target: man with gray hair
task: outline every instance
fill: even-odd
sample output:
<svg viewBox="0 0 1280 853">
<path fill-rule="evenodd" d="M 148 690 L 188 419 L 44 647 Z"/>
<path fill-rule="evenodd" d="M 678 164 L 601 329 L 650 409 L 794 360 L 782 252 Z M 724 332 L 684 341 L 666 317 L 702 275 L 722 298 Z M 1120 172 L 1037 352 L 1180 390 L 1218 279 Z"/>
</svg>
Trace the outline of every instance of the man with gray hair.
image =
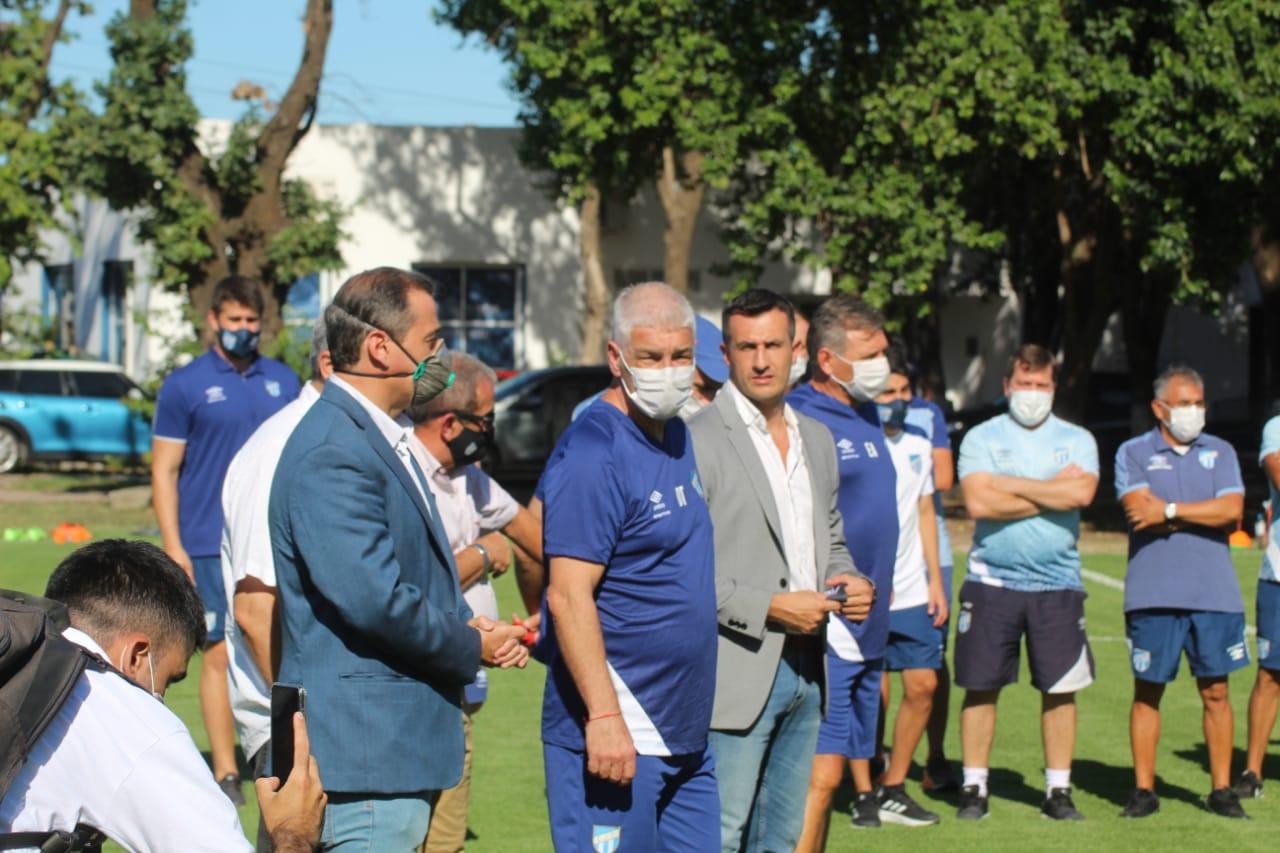
<svg viewBox="0 0 1280 853">
<path fill-rule="evenodd" d="M 464 598 L 475 614 L 497 621 L 500 617 L 497 598 L 490 580 L 515 566 L 517 582 L 528 614 L 538 614 L 543 581 L 541 522 L 476 465 L 494 441 L 494 410 L 496 375 L 485 363 L 465 353 L 451 354 L 454 383 L 434 398 L 413 404 L 410 409 L 416 440 L 409 445 L 439 509 L 440 519 L 452 550 Z M 474 682 L 464 687 L 463 714 L 465 749 L 462 780 L 455 786 L 441 792 L 431 815 L 425 853 L 460 853 L 465 845 L 473 753 L 472 720 L 487 698 L 488 676 L 481 668 Z M 517 546 L 534 559 L 516 561 Z M 538 615 L 523 623 L 531 630 L 537 630 Z"/>
<path fill-rule="evenodd" d="M 281 451 L 299 421 L 319 397 L 332 371 L 324 320 L 314 323 L 310 356 L 311 376 L 294 400 L 261 424 L 231 460 L 221 494 L 224 523 L 221 536 L 220 559 L 224 585 L 228 593 L 226 624 L 229 687 L 232 712 L 238 736 L 256 779 L 265 775 L 270 735 L 270 686 L 276 675 L 278 656 L 277 592 L 268 520 L 270 490 Z M 259 850 L 268 850 L 270 842 L 260 826 L 258 841 Z"/>
<path fill-rule="evenodd" d="M 1159 707 L 1166 685 L 1175 678 L 1184 650 L 1201 698 L 1212 789 L 1205 802 L 1211 812 L 1227 818 L 1246 818 L 1229 778 L 1233 741 L 1233 719 L 1228 690 L 1228 674 L 1249 664 L 1241 593 L 1229 551 L 1228 534 L 1242 516 L 1244 492 L 1237 455 L 1228 442 L 1203 432 L 1206 405 L 1203 379 L 1195 370 L 1177 365 L 1165 370 L 1154 384 L 1153 412 L 1158 427 L 1121 445 L 1116 454 L 1115 485 L 1131 528 L 1124 606 L 1135 688 L 1130 725 L 1136 787 L 1122 816 L 1141 819 L 1158 811 L 1155 768 L 1161 722 Z"/>
<path fill-rule="evenodd" d="M 563 850 L 719 850 L 719 799 L 708 737 L 715 686 L 717 617 L 712 526 L 686 425 L 676 416 L 692 391 L 696 321 L 687 299 L 664 283 L 645 283 L 626 288 L 615 300 L 608 357 L 613 383 L 563 434 L 540 481 L 549 582 L 543 626 L 548 630 L 543 650 L 548 666 L 542 725 L 547 795 L 554 847 Z"/>
</svg>

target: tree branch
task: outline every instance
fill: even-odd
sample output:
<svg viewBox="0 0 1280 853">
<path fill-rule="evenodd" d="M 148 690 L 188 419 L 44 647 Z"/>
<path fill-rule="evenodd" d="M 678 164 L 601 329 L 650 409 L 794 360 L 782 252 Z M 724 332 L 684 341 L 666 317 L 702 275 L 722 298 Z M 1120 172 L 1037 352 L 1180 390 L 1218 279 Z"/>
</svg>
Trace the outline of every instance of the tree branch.
<svg viewBox="0 0 1280 853">
<path fill-rule="evenodd" d="M 309 130 L 315 115 L 319 87 L 323 71 L 328 42 L 333 24 L 333 11 L 332 0 L 308 0 L 303 26 L 305 37 L 303 53 L 297 72 L 275 113 L 263 128 L 257 142 L 261 157 L 261 169 L 269 185 L 278 181 L 289 155 Z"/>
<path fill-rule="evenodd" d="M 41 46 L 39 78 L 31 98 L 23 107 L 19 118 L 23 125 L 29 125 L 39 113 L 41 104 L 48 98 L 50 88 L 48 75 L 54 48 L 60 36 L 69 13 L 73 4 L 73 0 L 60 0 L 59 7 L 44 36 Z"/>
</svg>

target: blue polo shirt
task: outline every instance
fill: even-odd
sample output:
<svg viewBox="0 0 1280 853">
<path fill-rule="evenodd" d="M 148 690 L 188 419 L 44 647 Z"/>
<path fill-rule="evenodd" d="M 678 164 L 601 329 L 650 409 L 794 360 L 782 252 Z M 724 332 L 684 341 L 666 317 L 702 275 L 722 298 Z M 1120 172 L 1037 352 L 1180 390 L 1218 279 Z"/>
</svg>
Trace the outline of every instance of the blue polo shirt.
<svg viewBox="0 0 1280 853">
<path fill-rule="evenodd" d="M 225 473 L 234 455 L 260 424 L 299 395 L 300 385 L 297 375 L 287 365 L 263 356 L 256 358 L 243 375 L 213 349 L 170 374 L 163 383 L 157 400 L 153 428 L 154 438 L 186 443 L 178 484 L 180 534 L 184 550 L 193 558 L 218 557 L 223 520 L 221 493 Z"/>
<path fill-rule="evenodd" d="M 1078 548 L 1080 511 L 1045 511 L 1031 517 L 1012 521 L 981 519 L 976 522 L 966 579 L 1020 591 L 1046 591 L 1082 588 Z M 1023 428 L 1006 413 L 979 424 L 966 435 L 959 450 L 958 477 L 981 473 L 1047 481 L 1071 463 L 1096 476 L 1099 469 L 1096 441 L 1087 430 L 1051 415 L 1035 429 Z"/>
<path fill-rule="evenodd" d="M 1269 531 L 1267 548 L 1265 552 L 1260 574 L 1260 579 L 1273 582 L 1280 582 L 1280 492 L 1268 476 L 1269 499 L 1272 510 L 1272 521 Z M 1265 460 L 1271 454 L 1280 452 L 1280 416 L 1276 416 L 1267 421 L 1263 429 L 1261 447 L 1259 453 L 1259 464 L 1265 466 Z"/>
<path fill-rule="evenodd" d="M 914 396 L 909 402 L 906 422 L 920 430 L 929 440 L 934 449 L 952 450 L 951 446 L 945 416 L 940 407 L 930 401 Z M 952 550 L 944 515 L 942 493 L 935 490 L 933 497 L 938 536 L 940 566 L 949 567 L 953 564 Z"/>
<path fill-rule="evenodd" d="M 1243 613 L 1243 603 L 1228 544 L 1228 531 L 1197 526 L 1170 533 L 1130 532 L 1124 611 L 1157 608 Z M 1122 443 L 1116 454 L 1115 480 L 1118 497 L 1145 488 L 1163 502 L 1198 502 L 1244 491 L 1237 456 L 1231 445 L 1219 438 L 1203 433 L 1180 455 L 1157 428 Z"/>
<path fill-rule="evenodd" d="M 795 410 L 814 418 L 827 427 L 834 438 L 840 479 L 838 506 L 843 518 L 847 545 L 856 567 L 875 584 L 878 596 L 869 616 L 863 623 L 851 623 L 839 615 L 828 630 L 828 647 L 842 659 L 878 660 L 883 657 L 888 638 L 890 606 L 899 529 L 896 499 L 896 473 L 874 402 L 853 407 L 815 389 L 807 382 L 789 394 L 786 400 Z M 850 636 L 857 649 L 852 655 L 841 646 Z"/>
<path fill-rule="evenodd" d="M 682 419 L 667 420 L 662 443 L 654 443 L 624 412 L 598 399 L 563 433 L 537 487 L 544 503 L 544 550 L 547 558 L 570 557 L 606 567 L 595 594 L 609 672 L 638 754 L 663 756 L 700 753 L 706 746 L 714 697 L 718 630 L 712 523 L 696 470 L 692 442 Z M 543 703 L 542 732 L 544 743 L 582 751 L 585 706 L 557 645 L 554 622 L 544 613 L 546 640 L 538 652 L 549 663 Z"/>
</svg>

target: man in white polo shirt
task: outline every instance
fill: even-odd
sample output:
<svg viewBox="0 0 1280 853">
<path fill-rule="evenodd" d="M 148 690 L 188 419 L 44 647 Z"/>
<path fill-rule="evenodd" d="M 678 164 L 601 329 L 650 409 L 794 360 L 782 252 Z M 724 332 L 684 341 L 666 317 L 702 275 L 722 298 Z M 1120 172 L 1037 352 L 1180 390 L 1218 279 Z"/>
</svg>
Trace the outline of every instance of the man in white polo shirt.
<svg viewBox="0 0 1280 853">
<path fill-rule="evenodd" d="M 410 408 L 417 440 L 408 444 L 434 497 L 457 568 L 464 597 L 474 614 L 498 621 L 501 617 L 497 597 L 490 580 L 516 565 L 517 579 L 527 613 L 534 614 L 525 624 L 536 631 L 542 585 L 542 523 L 475 464 L 492 445 L 496 374 L 479 360 L 463 353 L 451 354 L 454 383 L 433 399 Z M 462 779 L 455 787 L 442 791 L 431 816 L 425 853 L 461 853 L 465 842 L 472 757 L 471 721 L 487 697 L 487 673 L 481 668 L 475 681 L 464 688 L 465 757 Z M 533 558 L 520 563 L 514 559 L 512 541 Z"/>
<path fill-rule="evenodd" d="M 275 676 L 279 629 L 276 617 L 278 598 L 268 522 L 268 504 L 276 466 L 287 440 L 302 417 L 319 398 L 323 385 L 332 372 L 323 318 L 315 323 L 312 339 L 310 381 L 303 386 L 297 398 L 260 425 L 233 458 L 225 477 L 221 496 L 224 524 L 221 536 L 221 567 L 225 589 L 229 591 L 226 633 L 231 706 L 238 736 L 255 777 L 264 775 L 270 735 L 270 685 Z M 260 829 L 257 843 L 260 852 L 269 841 Z"/>
</svg>

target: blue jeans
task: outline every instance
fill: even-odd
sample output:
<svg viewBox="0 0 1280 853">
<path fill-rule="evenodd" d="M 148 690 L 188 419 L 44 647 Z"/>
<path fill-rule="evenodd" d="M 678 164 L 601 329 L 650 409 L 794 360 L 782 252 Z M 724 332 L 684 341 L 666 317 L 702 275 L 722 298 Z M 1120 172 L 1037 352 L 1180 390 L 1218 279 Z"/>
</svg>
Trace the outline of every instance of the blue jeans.
<svg viewBox="0 0 1280 853">
<path fill-rule="evenodd" d="M 801 834 L 807 790 L 821 717 L 821 693 L 817 675 L 821 666 L 821 646 L 789 640 L 778 666 L 771 691 L 760 717 L 750 729 L 739 731 L 712 730 L 709 742 L 716 761 L 721 803 L 721 842 L 723 851 L 793 851 Z"/>
<path fill-rule="evenodd" d="M 404 795 L 331 794 L 325 812 L 319 850 L 348 853 L 414 853 L 427 837 L 431 814 L 437 791 Z"/>
</svg>

